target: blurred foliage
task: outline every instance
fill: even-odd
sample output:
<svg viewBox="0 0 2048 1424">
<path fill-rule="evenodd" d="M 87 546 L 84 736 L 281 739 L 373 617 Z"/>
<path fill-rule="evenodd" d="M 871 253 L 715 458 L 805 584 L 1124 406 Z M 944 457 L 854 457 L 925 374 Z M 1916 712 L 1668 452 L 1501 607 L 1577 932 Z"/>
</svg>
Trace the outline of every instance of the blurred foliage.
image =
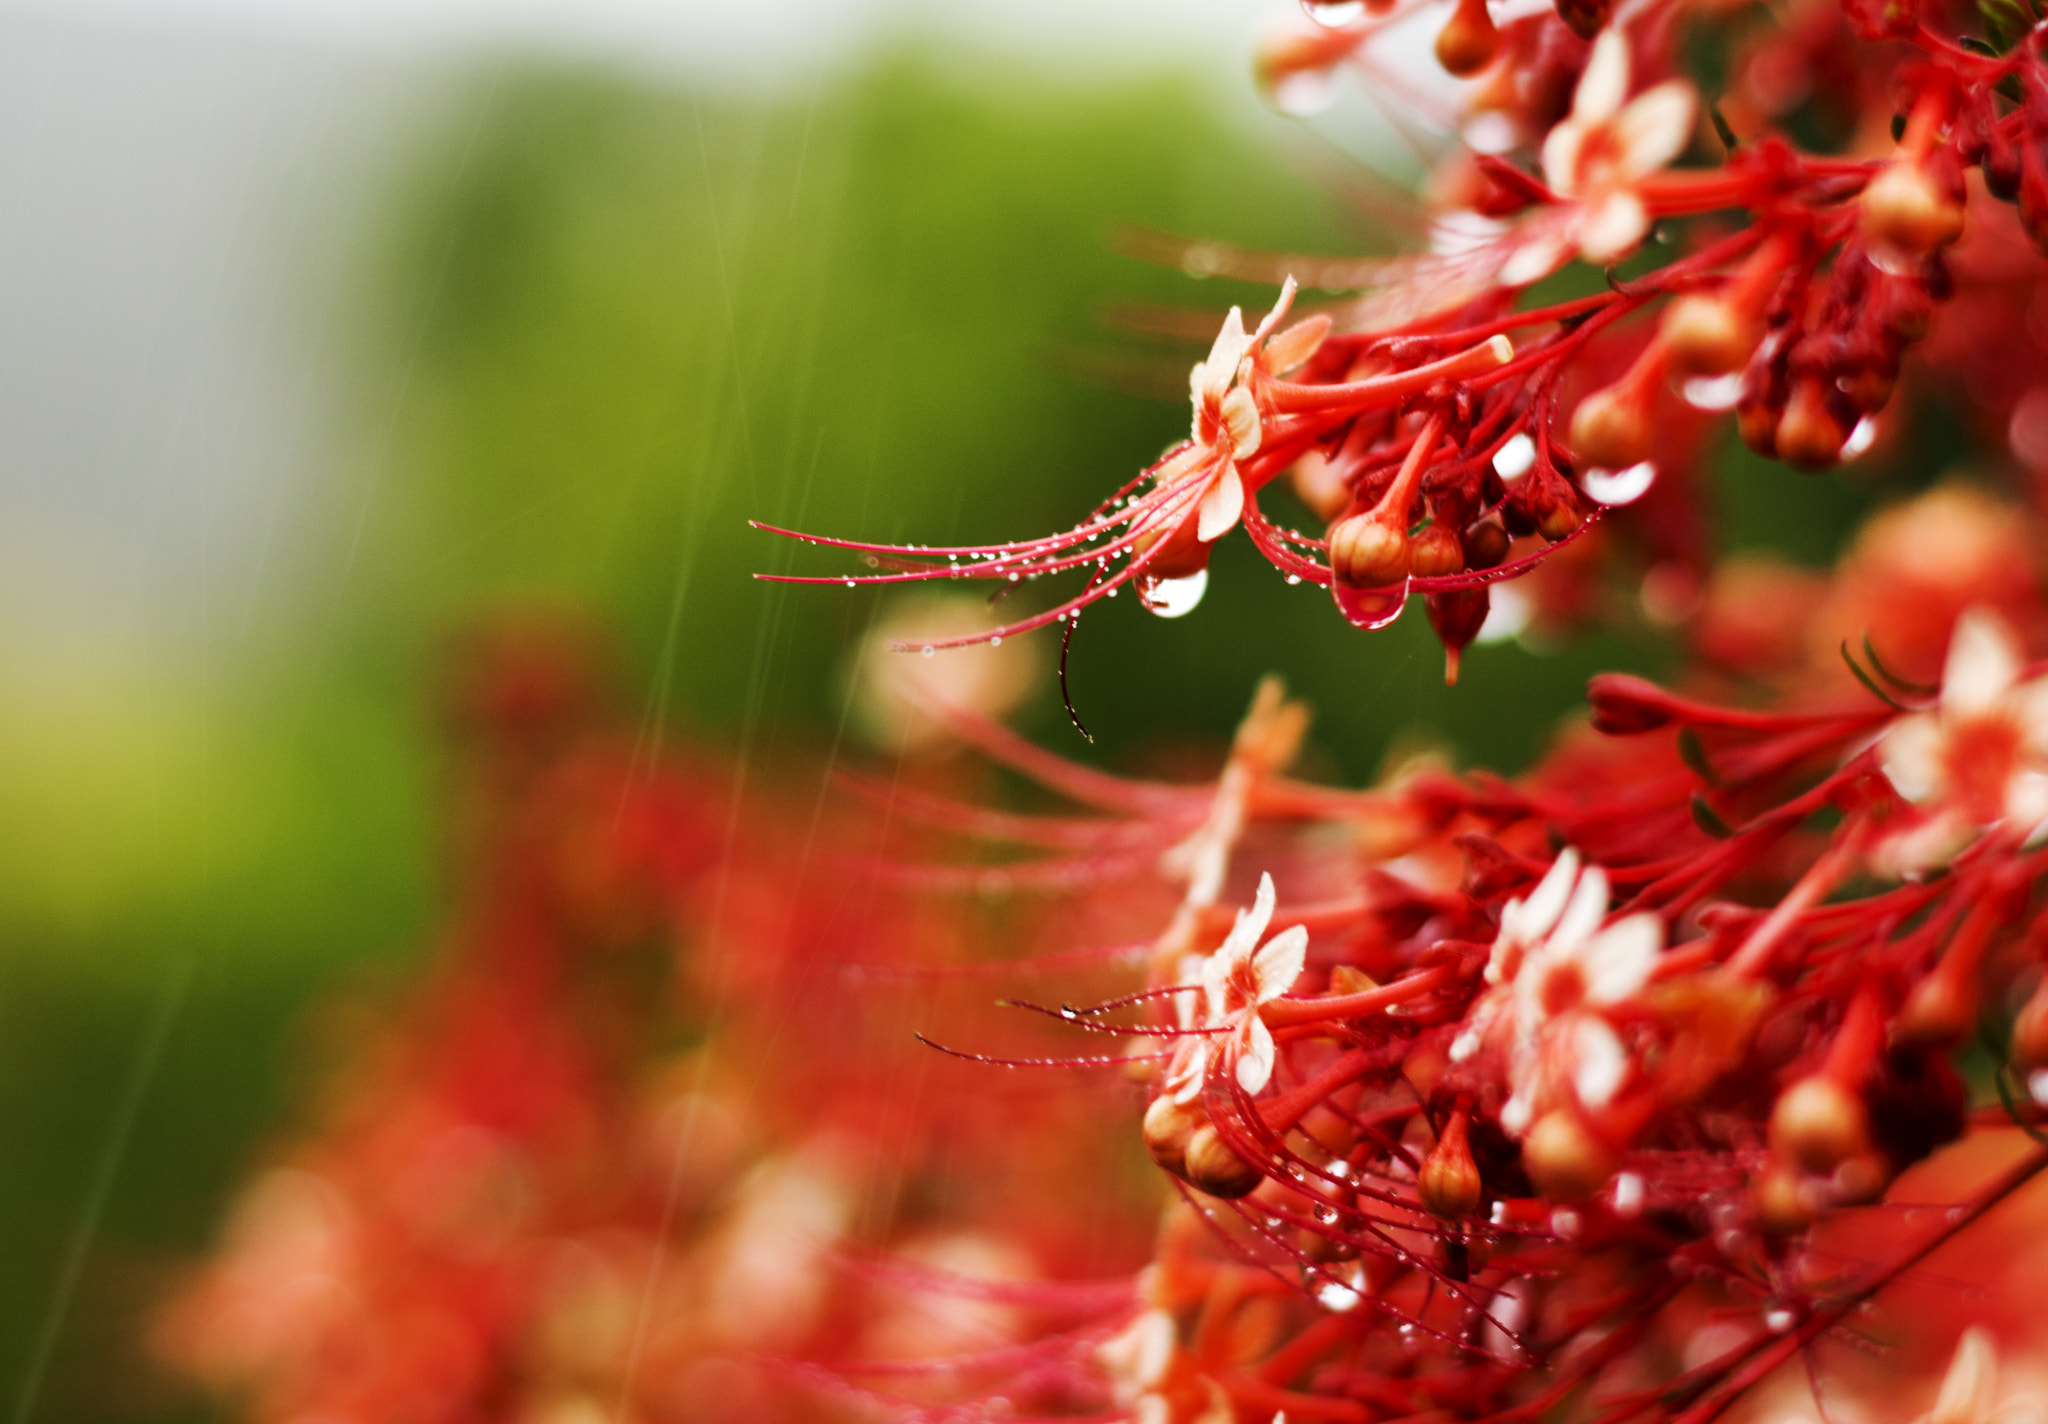
<svg viewBox="0 0 2048 1424">
<path fill-rule="evenodd" d="M 185 668 L 93 676 L 65 694 L 0 686 L 0 820 L 15 828 L 0 863 L 0 1144 L 0 1408 L 52 1342 L 35 1418 L 145 1418 L 167 1408 L 128 1362 L 153 1275 L 209 1238 L 226 1190 L 294 1099 L 294 1023 L 341 967 L 423 945 L 433 918 L 435 744 L 427 711 L 443 634 L 475 609 L 525 601 L 589 609 L 618 633 L 643 724 L 747 746 L 763 725 L 836 746 L 846 652 L 881 605 L 876 593 L 755 583 L 754 571 L 858 571 L 854 563 L 747 529 L 748 518 L 848 536 L 936 543 L 1023 537 L 1068 525 L 1186 430 L 1185 349 L 1106 329 L 1105 305 L 1131 299 L 1198 309 L 1207 330 L 1231 300 L 1262 309 L 1271 294 L 1147 267 L 1113 254 L 1108 236 L 1122 221 L 1258 246 L 1349 252 L 1377 235 L 1186 78 L 1069 86 L 976 63 L 899 54 L 774 103 L 693 97 L 594 74 L 520 72 L 477 88 L 396 184 L 389 243 L 367 286 L 353 481 L 331 495 L 329 562 L 309 561 L 314 597 L 272 668 L 205 678 Z M 1596 666 L 1644 665 L 1645 647 L 1603 635 L 1542 658 L 1514 646 L 1474 649 L 1455 693 L 1417 609 L 1386 634 L 1355 634 L 1314 589 L 1289 587 L 1238 537 L 1218 553 L 1207 603 L 1179 622 L 1155 620 L 1126 598 L 1090 614 L 1075 643 L 1072 689 L 1101 741 L 1085 747 L 1045 688 L 1026 727 L 1065 753 L 1120 762 L 1155 744 L 1220 742 L 1263 672 L 1278 669 L 1317 707 L 1322 770 L 1363 779 L 1395 737 L 1447 739 L 1468 759 L 1510 769 L 1532 757 Z M 1832 485 L 1812 485 L 1831 534 L 1796 552 L 1824 558 L 1843 527 Z M 1080 368 L 1160 392 L 1149 399 L 1073 378 Z M 1738 515 L 1763 508 L 1739 483 L 1728 498 Z"/>
</svg>

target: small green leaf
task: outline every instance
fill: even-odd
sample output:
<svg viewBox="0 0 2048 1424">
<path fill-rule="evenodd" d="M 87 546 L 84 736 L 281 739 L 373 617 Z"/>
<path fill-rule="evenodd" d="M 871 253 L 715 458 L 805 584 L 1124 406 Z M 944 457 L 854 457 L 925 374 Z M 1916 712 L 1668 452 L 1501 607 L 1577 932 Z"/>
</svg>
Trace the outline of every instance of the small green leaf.
<svg viewBox="0 0 2048 1424">
<path fill-rule="evenodd" d="M 1703 795 L 1696 793 L 1691 800 L 1691 812 L 1694 823 L 1702 832 L 1716 839 L 1728 839 L 1734 836 L 1735 832 L 1710 805 Z"/>
</svg>

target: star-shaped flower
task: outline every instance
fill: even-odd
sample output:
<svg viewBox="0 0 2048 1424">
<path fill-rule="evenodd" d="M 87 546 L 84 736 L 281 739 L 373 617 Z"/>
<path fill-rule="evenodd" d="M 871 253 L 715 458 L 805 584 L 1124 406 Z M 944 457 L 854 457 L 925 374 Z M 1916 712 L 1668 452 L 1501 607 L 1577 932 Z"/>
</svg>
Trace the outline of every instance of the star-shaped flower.
<svg viewBox="0 0 2048 1424">
<path fill-rule="evenodd" d="M 1989 610 L 1973 607 L 1959 618 L 1952 633 L 1937 706 L 1899 719 L 1887 730 L 1879 747 L 1880 766 L 1898 794 L 1924 812 L 1928 818 L 1882 844 L 1874 858 L 1893 871 L 1928 869 L 1943 863 L 1986 828 L 2001 824 L 2030 836 L 2048 822 L 2048 677 L 2021 682 L 2021 652 L 2010 630 Z"/>
<path fill-rule="evenodd" d="M 1219 1065 L 1230 1066 L 1241 1089 L 1257 1094 L 1270 1079 L 1276 1056 L 1274 1039 L 1258 1013 L 1260 1006 L 1288 992 L 1303 969 L 1308 938 L 1306 927 L 1295 925 L 1260 943 L 1275 909 L 1276 893 L 1270 874 L 1264 874 L 1250 910 L 1240 910 L 1229 936 L 1200 964 L 1199 981 L 1203 991 L 1199 1026 L 1226 1030 L 1208 1037 L 1206 1051 L 1192 1047 L 1178 1056 L 1168 1089 L 1181 1102 L 1191 1101 L 1199 1095 L 1209 1072 Z"/>
<path fill-rule="evenodd" d="M 1649 231 L 1651 217 L 1640 191 L 1642 181 L 1670 164 L 1689 144 L 1698 105 L 1693 86 L 1681 79 L 1666 80 L 1629 100 L 1630 64 L 1627 39 L 1615 28 L 1600 33 L 1575 92 L 1571 114 L 1548 132 L 1540 152 L 1545 183 L 1566 205 L 1541 211 L 1502 269 L 1502 282 L 1521 287 L 1553 272 L 1575 253 L 1596 264 L 1610 263 L 1635 247 Z"/>
<path fill-rule="evenodd" d="M 1608 880 L 1599 866 L 1582 866 L 1577 852 L 1567 847 L 1529 897 L 1508 902 L 1484 977 L 1491 988 L 1475 1007 L 1471 1023 L 1451 1048 L 1454 1061 L 1471 1057 L 1487 1038 L 1506 1033 L 1512 1095 L 1500 1114 L 1503 1128 L 1517 1136 L 1529 1126 L 1537 1110 L 1569 1095 L 1589 1110 L 1608 1104 L 1626 1079 L 1629 1060 L 1619 1038 L 1600 1008 L 1628 1000 L 1644 985 L 1663 945 L 1663 922 L 1652 913 L 1635 914 L 1602 928 L 1610 900 Z"/>
</svg>

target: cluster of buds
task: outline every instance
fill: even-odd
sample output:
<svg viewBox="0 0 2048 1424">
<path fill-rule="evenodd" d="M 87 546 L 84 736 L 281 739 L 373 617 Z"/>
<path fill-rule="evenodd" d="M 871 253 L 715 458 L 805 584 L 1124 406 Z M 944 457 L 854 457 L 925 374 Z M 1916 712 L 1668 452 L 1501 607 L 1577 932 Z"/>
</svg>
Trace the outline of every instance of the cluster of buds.
<svg viewBox="0 0 2048 1424">
<path fill-rule="evenodd" d="M 1968 226 L 1972 167 L 2037 231 L 2048 211 L 2048 71 L 2036 36 L 1957 40 L 1946 17 L 1903 2 L 1816 27 L 1804 11 L 1744 60 L 1751 74 L 1828 64 L 1853 77 L 1849 91 L 1904 95 L 1892 142 L 1844 152 L 1802 150 L 1760 104 L 1736 106 L 1755 131 L 1737 134 L 1717 108 L 1710 138 L 1679 46 L 1688 7 L 1670 1 L 1621 14 L 1577 3 L 1505 19 L 1485 0 L 1460 0 L 1438 31 L 1437 58 L 1464 86 L 1452 118 L 1475 148 L 1454 151 L 1431 182 L 1433 250 L 1374 262 L 1296 264 L 1302 283 L 1336 293 L 1306 320 L 1282 329 L 1297 292 L 1291 277 L 1272 312 L 1249 336 L 1235 310 L 1194 374 L 1191 436 L 1066 533 L 998 545 L 938 548 L 795 536 L 860 552 L 880 582 L 958 578 L 1022 582 L 1073 572 L 1081 591 L 982 636 L 1000 638 L 1056 623 L 1071 633 L 1084 608 L 1130 584 L 1154 610 L 1179 615 L 1202 593 L 1212 546 L 1238 525 L 1285 576 L 1330 587 L 1340 613 L 1363 629 L 1384 626 L 1418 593 L 1450 656 L 1448 674 L 1486 620 L 1494 585 L 1529 573 L 1605 510 L 1634 501 L 1692 453 L 1669 419 L 1677 402 L 1734 416 L 1750 447 L 1803 471 L 1856 456 L 1875 439 L 1910 348 L 1938 326 L 1937 307 L 1979 279 L 1949 256 Z M 1417 7 L 1396 2 L 1286 38 L 1266 50 L 1260 71 L 1278 94 L 1349 67 L 1400 93 L 1396 30 Z M 1530 306 L 1524 292 L 1573 260 L 1631 271 L 1598 296 Z M 1261 492 L 1286 478 L 1324 528 L 1301 533 L 1260 509 Z M 1274 271 L 1280 259 L 1204 247 L 1205 269 L 1252 276 Z"/>
</svg>

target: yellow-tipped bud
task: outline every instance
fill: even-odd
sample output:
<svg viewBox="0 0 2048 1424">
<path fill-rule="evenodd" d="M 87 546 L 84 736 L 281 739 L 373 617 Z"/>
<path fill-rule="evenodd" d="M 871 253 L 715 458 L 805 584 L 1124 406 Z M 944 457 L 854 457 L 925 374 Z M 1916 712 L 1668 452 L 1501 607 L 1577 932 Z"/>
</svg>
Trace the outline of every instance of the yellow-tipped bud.
<svg viewBox="0 0 2048 1424">
<path fill-rule="evenodd" d="M 1189 1142 L 1195 1132 L 1207 1124 L 1207 1117 L 1197 1105 L 1178 1103 L 1171 1095 L 1163 1094 L 1149 1104 L 1143 1120 L 1142 1134 L 1147 1148 L 1158 1165 L 1177 1175 L 1186 1176 L 1185 1155 Z"/>
<path fill-rule="evenodd" d="M 1652 447 L 1652 430 L 1646 403 L 1625 385 L 1605 387 L 1586 396 L 1574 410 L 1570 425 L 1570 442 L 1575 453 L 1588 464 L 1621 470 L 1647 459 Z"/>
<path fill-rule="evenodd" d="M 1681 373 L 1714 376 L 1726 374 L 1744 366 L 1756 347 L 1756 333 L 1752 325 L 1722 296 L 1693 292 L 1675 299 L 1665 310 L 1660 328 L 1671 367 Z"/>
<path fill-rule="evenodd" d="M 1367 512 L 1342 519 L 1328 533 L 1332 573 L 1340 582 L 1355 588 L 1377 588 L 1399 583 L 1409 575 L 1410 543 L 1405 530 L 1379 521 Z"/>
<path fill-rule="evenodd" d="M 1444 577 L 1462 572 L 1465 566 L 1463 547 L 1457 533 L 1439 518 L 1411 540 L 1409 555 L 1409 570 L 1414 577 Z"/>
<path fill-rule="evenodd" d="M 1771 1116 L 1769 1134 L 1772 1148 L 1807 1171 L 1819 1174 L 1831 1173 L 1841 1162 L 1868 1150 L 1867 1110 L 1859 1097 L 1830 1076 L 1818 1073 L 1794 1084 L 1779 1095 Z"/>
<path fill-rule="evenodd" d="M 1264 1179 L 1259 1171 L 1236 1154 L 1223 1140 L 1214 1125 L 1204 1125 L 1193 1132 L 1183 1153 L 1186 1179 L 1200 1191 L 1219 1198 L 1234 1199 L 1249 1195 Z"/>
<path fill-rule="evenodd" d="M 1810 470 L 1825 468 L 1838 462 L 1849 431 L 1833 410 L 1823 383 L 1815 377 L 1804 377 L 1796 382 L 1775 430 L 1774 443 L 1778 457 L 1796 468 Z"/>
<path fill-rule="evenodd" d="M 1923 164 L 1903 157 L 1896 159 L 1872 180 L 1862 196 L 1861 211 L 1863 229 L 1874 244 L 1911 256 L 1922 256 L 1953 244 L 1962 234 L 1965 218 L 1963 205 L 1950 195 Z"/>
<path fill-rule="evenodd" d="M 1576 1202 L 1591 1198 L 1612 1175 L 1618 1162 L 1614 1150 L 1596 1135 L 1576 1111 L 1558 1108 L 1537 1119 L 1522 1143 L 1523 1165 L 1535 1187 L 1545 1196 L 1560 1202 Z"/>
</svg>

